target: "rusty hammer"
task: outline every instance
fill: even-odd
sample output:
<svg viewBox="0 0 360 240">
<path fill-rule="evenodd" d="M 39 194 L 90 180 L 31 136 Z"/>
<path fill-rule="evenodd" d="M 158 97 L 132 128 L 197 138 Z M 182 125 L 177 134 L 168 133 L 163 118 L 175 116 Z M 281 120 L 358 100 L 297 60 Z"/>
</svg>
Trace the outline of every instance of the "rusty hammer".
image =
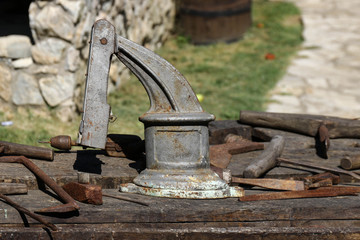
<svg viewBox="0 0 360 240">
<path fill-rule="evenodd" d="M 264 144 L 250 141 L 251 140 L 244 139 L 239 136 L 232 134 L 228 134 L 225 139 L 226 143 L 222 144 L 214 145 L 210 145 L 209 149 L 210 153 L 210 164 L 219 168 L 226 168 L 231 160 L 232 155 L 243 153 L 256 150 L 260 150 L 264 149 Z"/>
</svg>

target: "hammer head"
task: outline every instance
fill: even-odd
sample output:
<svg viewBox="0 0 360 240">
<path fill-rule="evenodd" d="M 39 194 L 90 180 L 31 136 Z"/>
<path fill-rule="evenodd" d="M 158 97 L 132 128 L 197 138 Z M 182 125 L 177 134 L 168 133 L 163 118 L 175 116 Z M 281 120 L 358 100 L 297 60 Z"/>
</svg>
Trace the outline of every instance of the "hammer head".
<svg viewBox="0 0 360 240">
<path fill-rule="evenodd" d="M 72 197 L 76 200 L 80 202 L 87 203 L 95 205 L 102 205 L 102 190 L 101 186 L 81 183 L 72 182 L 63 186 L 63 189 Z"/>
</svg>

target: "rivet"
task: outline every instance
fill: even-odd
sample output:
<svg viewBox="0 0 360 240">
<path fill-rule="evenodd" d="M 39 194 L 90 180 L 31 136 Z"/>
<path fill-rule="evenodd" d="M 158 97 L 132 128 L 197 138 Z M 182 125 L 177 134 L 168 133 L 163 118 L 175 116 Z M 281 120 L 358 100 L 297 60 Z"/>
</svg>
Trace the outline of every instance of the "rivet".
<svg viewBox="0 0 360 240">
<path fill-rule="evenodd" d="M 103 38 L 100 40 L 101 44 L 106 45 L 107 43 L 107 39 L 105 38 Z"/>
</svg>

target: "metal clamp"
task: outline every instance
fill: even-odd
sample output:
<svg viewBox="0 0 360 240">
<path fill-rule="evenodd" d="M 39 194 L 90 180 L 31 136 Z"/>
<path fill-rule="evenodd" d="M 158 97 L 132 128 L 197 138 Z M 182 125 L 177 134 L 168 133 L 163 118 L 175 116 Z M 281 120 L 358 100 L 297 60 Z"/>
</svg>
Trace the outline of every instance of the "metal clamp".
<svg viewBox="0 0 360 240">
<path fill-rule="evenodd" d="M 187 198 L 213 198 L 238 197 L 243 193 L 241 188 L 231 188 L 210 169 L 209 159 L 208 132 L 208 123 L 214 120 L 214 116 L 203 111 L 196 96 L 188 82 L 181 73 L 168 62 L 153 52 L 133 42 L 115 34 L 115 29 L 107 20 L 99 20 L 93 25 L 90 49 L 83 116 L 80 127 L 78 142 L 80 145 L 101 148 L 105 148 L 106 139 L 110 110 L 106 100 L 108 75 L 111 57 L 113 53 L 135 74 L 145 88 L 150 100 L 150 109 L 138 119 L 144 123 L 145 131 L 146 159 L 147 168 L 134 179 L 134 184 L 121 185 L 121 191 L 128 192 L 135 192 L 143 194 L 164 197 Z"/>
</svg>

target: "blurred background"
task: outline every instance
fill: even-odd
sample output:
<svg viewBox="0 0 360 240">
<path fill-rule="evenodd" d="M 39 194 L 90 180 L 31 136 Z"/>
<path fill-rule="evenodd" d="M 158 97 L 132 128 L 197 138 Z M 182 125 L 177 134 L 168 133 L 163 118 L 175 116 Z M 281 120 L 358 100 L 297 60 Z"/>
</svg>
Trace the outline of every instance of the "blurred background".
<svg viewBox="0 0 360 240">
<path fill-rule="evenodd" d="M 0 140 L 39 146 L 38 140 L 45 140 L 60 133 L 76 138 L 82 105 L 91 26 L 97 19 L 105 18 L 114 25 L 118 34 L 154 51 L 175 66 L 187 79 L 197 95 L 205 111 L 214 114 L 217 119 L 238 119 L 240 110 L 265 110 L 272 101 L 269 93 L 286 73 L 289 63 L 301 46 L 303 28 L 300 11 L 292 2 L 257 0 L 225 0 L 221 1 L 209 0 L 151 0 L 136 1 L 124 0 L 74 0 L 36 1 L 26 0 L 16 1 L 2 0 L 0 4 L 0 123 Z M 123 133 L 143 136 L 143 125 L 137 119 L 149 108 L 149 102 L 146 92 L 137 79 L 114 57 L 111 66 L 109 80 L 109 96 L 108 101 L 117 120 L 109 125 L 109 133 Z"/>
</svg>

